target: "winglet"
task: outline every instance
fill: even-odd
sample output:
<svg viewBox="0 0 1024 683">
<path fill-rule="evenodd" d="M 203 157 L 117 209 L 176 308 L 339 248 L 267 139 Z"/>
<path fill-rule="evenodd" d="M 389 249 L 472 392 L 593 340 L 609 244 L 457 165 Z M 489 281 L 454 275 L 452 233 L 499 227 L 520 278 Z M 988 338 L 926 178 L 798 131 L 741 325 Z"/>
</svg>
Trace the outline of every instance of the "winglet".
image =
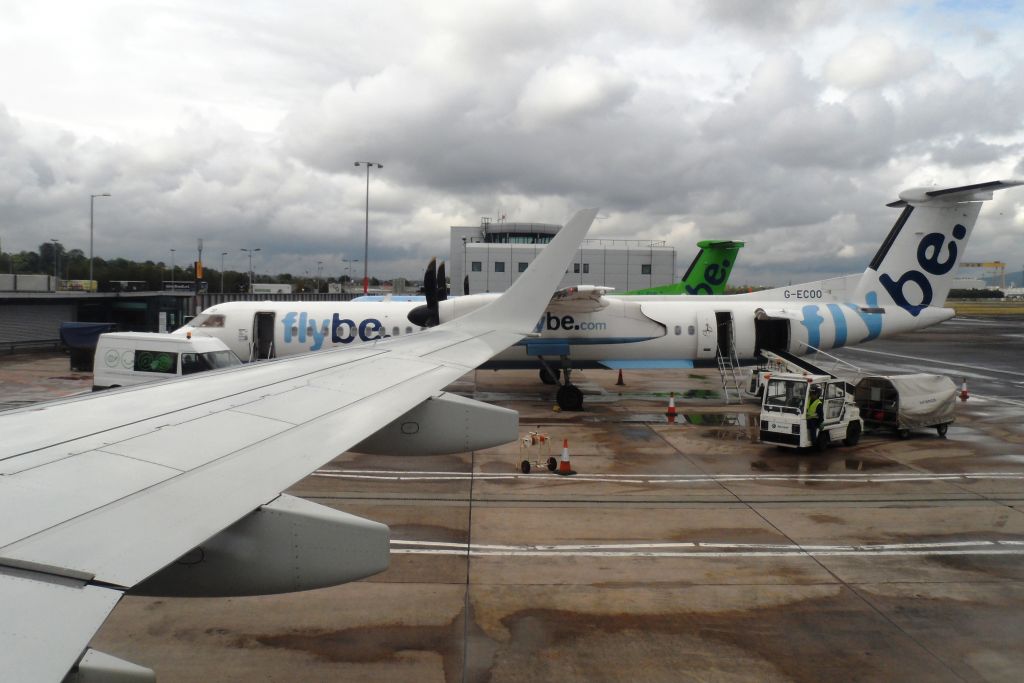
<svg viewBox="0 0 1024 683">
<path fill-rule="evenodd" d="M 564 276 L 566 269 L 589 229 L 597 214 L 598 209 L 585 209 L 577 212 L 538 255 L 526 270 L 501 297 L 490 304 L 449 323 L 452 327 L 459 328 L 475 327 L 484 324 L 496 329 L 525 334 L 532 330 Z"/>
</svg>

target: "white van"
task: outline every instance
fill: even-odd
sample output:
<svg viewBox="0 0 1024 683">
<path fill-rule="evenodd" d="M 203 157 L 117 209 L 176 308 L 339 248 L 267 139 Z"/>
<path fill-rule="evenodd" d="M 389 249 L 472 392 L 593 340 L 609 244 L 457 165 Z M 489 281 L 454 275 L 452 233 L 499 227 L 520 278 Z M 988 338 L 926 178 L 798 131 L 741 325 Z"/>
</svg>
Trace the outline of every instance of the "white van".
<svg viewBox="0 0 1024 683">
<path fill-rule="evenodd" d="M 211 337 L 191 337 L 155 333 L 126 332 L 103 334 L 99 336 L 95 354 L 93 390 L 136 385 L 203 371 L 241 365 L 241 361 L 221 340 Z"/>
</svg>

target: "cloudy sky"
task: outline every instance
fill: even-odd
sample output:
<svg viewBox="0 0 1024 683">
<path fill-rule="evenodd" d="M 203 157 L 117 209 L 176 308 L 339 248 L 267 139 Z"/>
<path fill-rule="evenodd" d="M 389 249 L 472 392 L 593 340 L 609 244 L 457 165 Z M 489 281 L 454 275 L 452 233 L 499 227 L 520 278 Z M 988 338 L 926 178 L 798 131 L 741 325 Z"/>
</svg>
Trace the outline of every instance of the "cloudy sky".
<svg viewBox="0 0 1024 683">
<path fill-rule="evenodd" d="M 884 204 L 906 187 L 1024 177 L 1024 5 L 1019 2 L 893 2 L 596 0 L 267 2 L 66 2 L 2 0 L 0 8 L 0 239 L 5 252 L 32 249 L 51 238 L 88 251 L 89 194 L 111 192 L 96 204 L 96 255 L 168 261 L 171 247 L 191 260 L 197 237 L 205 240 L 207 263 L 245 270 L 243 247 L 261 247 L 257 271 L 304 273 L 323 261 L 328 274 L 340 274 L 342 258 L 362 258 L 365 176 L 354 160 L 379 161 L 370 185 L 371 274 L 416 276 L 430 255 L 446 255 L 448 227 L 503 213 L 509 220 L 561 222 L 578 207 L 601 206 L 594 236 L 663 239 L 678 249 L 679 270 L 689 262 L 697 239 L 730 238 L 748 241 L 733 281 L 775 283 L 862 270 L 896 217 Z M 1000 192 L 983 212 L 966 258 L 1024 264 L 1024 189 Z"/>
</svg>

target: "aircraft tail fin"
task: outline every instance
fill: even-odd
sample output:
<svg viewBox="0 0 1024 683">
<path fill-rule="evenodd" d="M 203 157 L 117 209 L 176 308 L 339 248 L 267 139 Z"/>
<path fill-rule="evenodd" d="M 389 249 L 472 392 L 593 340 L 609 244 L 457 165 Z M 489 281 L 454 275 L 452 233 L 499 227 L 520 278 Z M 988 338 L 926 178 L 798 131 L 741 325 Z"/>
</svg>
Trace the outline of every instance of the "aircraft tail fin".
<svg viewBox="0 0 1024 683">
<path fill-rule="evenodd" d="M 745 242 L 732 241 L 706 240 L 698 242 L 699 252 L 682 278 L 681 285 L 685 294 L 723 294 L 738 253 Z"/>
<path fill-rule="evenodd" d="M 859 281 L 854 299 L 870 306 L 898 305 L 916 317 L 927 306 L 940 306 L 945 302 L 959 263 L 979 214 L 982 202 L 991 199 L 994 191 L 1024 184 L 1024 180 L 1000 180 L 958 187 L 928 188 L 914 188 L 901 192 L 898 200 L 887 205 L 903 210 Z"/>
<path fill-rule="evenodd" d="M 723 240 L 704 240 L 697 243 L 699 250 L 680 282 L 667 285 L 623 292 L 628 295 L 676 295 L 723 294 L 725 289 L 738 252 L 744 246 L 743 242 Z"/>
</svg>

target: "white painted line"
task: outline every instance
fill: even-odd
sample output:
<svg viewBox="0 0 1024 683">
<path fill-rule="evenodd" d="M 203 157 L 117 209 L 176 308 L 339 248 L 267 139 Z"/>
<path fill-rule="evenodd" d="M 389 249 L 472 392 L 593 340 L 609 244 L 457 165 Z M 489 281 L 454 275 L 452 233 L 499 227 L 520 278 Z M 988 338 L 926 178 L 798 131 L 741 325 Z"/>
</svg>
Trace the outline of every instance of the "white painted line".
<svg viewBox="0 0 1024 683">
<path fill-rule="evenodd" d="M 1024 555 L 1024 541 L 993 541 L 987 540 L 952 542 L 860 545 L 805 545 L 701 543 L 697 542 L 527 545 L 468 544 L 422 541 L 406 541 L 393 539 L 391 553 L 405 554 L 444 555 L 486 557 L 584 557 L 710 558 L 872 556 L 900 556 L 923 555 L 927 556 L 984 555 Z M 1016 546 L 1008 549 L 999 546 Z"/>
<path fill-rule="evenodd" d="M 955 482 L 996 480 L 1013 481 L 1024 480 L 1024 472 L 988 472 L 932 473 L 905 472 L 899 473 L 814 473 L 722 475 L 690 475 L 668 474 L 632 475 L 614 474 L 592 475 L 577 475 L 573 477 L 546 476 L 546 472 L 528 475 L 514 473 L 422 472 L 408 472 L 322 469 L 314 472 L 314 476 L 348 480 L 408 482 L 437 481 L 514 481 L 519 480 L 576 483 L 661 484 L 722 484 L 752 482 L 838 483 L 857 484 L 866 484 L 938 482 Z"/>
</svg>

